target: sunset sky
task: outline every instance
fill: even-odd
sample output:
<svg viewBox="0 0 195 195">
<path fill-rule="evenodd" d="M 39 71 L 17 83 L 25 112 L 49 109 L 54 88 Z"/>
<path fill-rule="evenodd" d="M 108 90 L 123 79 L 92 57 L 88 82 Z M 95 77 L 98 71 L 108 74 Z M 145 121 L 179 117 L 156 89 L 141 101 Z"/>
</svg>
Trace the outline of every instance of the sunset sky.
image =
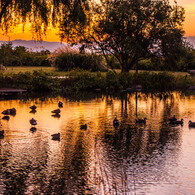
<svg viewBox="0 0 195 195">
<path fill-rule="evenodd" d="M 186 36 L 195 36 L 195 0 L 177 0 L 178 4 L 179 5 L 183 6 L 186 12 L 185 15 L 186 17 L 184 25 L 185 35 Z M 27 40 L 32 40 L 33 38 L 33 36 L 30 30 L 30 24 L 26 24 L 23 32 L 23 26 L 22 24 L 17 27 L 10 33 L 8 35 L 4 35 L 0 34 L 0 40 L 5 41 L 18 39 Z M 47 34 L 44 38 L 43 36 L 43 40 L 48 41 L 60 41 L 60 40 L 57 34 L 58 32 L 58 30 L 50 27 L 47 32 Z M 175 0 L 170 0 L 171 3 L 175 2 L 173 1 Z"/>
</svg>

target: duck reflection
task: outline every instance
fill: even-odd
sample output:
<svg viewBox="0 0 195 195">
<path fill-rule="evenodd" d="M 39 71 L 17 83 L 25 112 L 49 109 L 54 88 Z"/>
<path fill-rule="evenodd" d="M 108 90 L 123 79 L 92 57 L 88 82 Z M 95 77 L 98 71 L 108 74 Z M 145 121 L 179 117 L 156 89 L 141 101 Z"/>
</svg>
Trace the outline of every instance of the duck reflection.
<svg viewBox="0 0 195 195">
<path fill-rule="evenodd" d="M 50 115 L 53 117 L 56 118 L 60 118 L 61 116 L 61 115 L 57 113 L 57 114 Z"/>
<path fill-rule="evenodd" d="M 32 109 L 29 113 L 35 114 L 37 111 L 34 109 Z"/>
<path fill-rule="evenodd" d="M 30 130 L 32 133 L 36 132 L 37 130 L 37 128 L 35 127 L 31 127 Z"/>
</svg>

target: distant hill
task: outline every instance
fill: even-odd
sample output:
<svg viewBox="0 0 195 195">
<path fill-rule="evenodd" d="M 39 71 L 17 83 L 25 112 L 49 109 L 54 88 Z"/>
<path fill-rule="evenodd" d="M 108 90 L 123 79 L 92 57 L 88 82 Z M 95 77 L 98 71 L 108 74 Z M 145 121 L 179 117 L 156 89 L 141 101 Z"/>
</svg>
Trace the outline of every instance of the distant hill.
<svg viewBox="0 0 195 195">
<path fill-rule="evenodd" d="M 65 44 L 58 42 L 54 42 L 40 41 L 28 40 L 30 41 L 22 40 L 15 40 L 11 41 L 13 45 L 13 47 L 19 46 L 23 46 L 34 51 L 48 50 L 52 52 L 52 51 L 56 50 L 56 49 L 64 46 Z M 0 41 L 0 45 L 4 43 L 8 43 L 8 41 Z"/>
<path fill-rule="evenodd" d="M 13 47 L 19 46 L 23 46 L 34 51 L 48 50 L 52 52 L 52 51 L 56 50 L 56 49 L 61 47 L 66 46 L 66 44 L 58 42 L 54 42 L 40 41 L 28 40 L 30 41 L 22 40 L 18 40 L 20 39 L 11 41 L 13 43 Z M 187 41 L 191 43 L 195 49 L 195 36 L 188 36 L 190 37 L 186 37 Z M 0 45 L 4 43 L 8 43 L 8 41 L 0 41 Z"/>
</svg>

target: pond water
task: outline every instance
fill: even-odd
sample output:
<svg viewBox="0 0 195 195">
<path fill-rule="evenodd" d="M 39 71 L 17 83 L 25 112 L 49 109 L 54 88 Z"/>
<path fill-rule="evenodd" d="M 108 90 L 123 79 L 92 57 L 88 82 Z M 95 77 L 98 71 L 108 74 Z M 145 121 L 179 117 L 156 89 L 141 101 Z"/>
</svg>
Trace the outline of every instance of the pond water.
<svg viewBox="0 0 195 195">
<path fill-rule="evenodd" d="M 23 98 L 12 100 L 0 100 L 0 112 L 8 108 L 16 108 L 17 111 L 15 116 L 10 116 L 9 121 L 0 119 L 0 129 L 5 131 L 4 137 L 0 139 L 0 194 L 147 194 L 152 195 L 156 194 L 160 195 L 169 194 L 195 194 L 195 128 L 189 128 L 188 123 L 189 120 L 195 121 L 195 94 L 184 94 L 180 92 L 175 92 L 159 94 L 145 94 L 141 92 L 137 93 L 125 94 L 119 97 L 114 97 L 101 95 L 91 98 L 73 99 L 62 97 L 48 98 Z M 170 125 L 168 119 L 174 115 L 179 119 L 184 118 L 184 125 Z M 53 117 L 51 111 L 58 108 L 58 101 L 62 101 L 64 104 L 59 117 Z M 36 130 L 32 131 L 29 121 L 32 117 L 37 120 Z M 136 124 L 134 119 L 147 117 L 146 124 Z M 51 134 L 60 132 L 61 136 L 60 141 L 51 139 Z M 117 128 L 113 128 L 113 120 L 116 115 L 120 123 Z M 29 107 L 35 104 L 37 107 L 37 113 L 30 113 Z M 79 126 L 83 124 L 87 124 L 87 130 L 81 130 Z M 4 116 L 0 114 L 1 119 Z"/>
</svg>

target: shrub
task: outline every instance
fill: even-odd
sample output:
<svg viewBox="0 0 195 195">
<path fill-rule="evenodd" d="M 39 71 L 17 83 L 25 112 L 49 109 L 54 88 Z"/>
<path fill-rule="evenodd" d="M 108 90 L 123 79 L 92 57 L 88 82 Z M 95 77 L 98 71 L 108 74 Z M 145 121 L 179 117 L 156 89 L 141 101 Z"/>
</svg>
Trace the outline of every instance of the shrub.
<svg viewBox="0 0 195 195">
<path fill-rule="evenodd" d="M 165 72 L 156 73 L 142 72 L 138 74 L 134 74 L 134 84 L 141 84 L 145 90 L 169 90 L 174 88 L 175 86 L 174 80 L 175 80 L 174 76 L 171 75 Z"/>
<path fill-rule="evenodd" d="M 24 73 L 12 74 L 8 75 L 0 74 L 0 87 L 4 88 L 6 87 L 17 88 L 21 88 L 26 89 L 30 91 L 48 91 L 59 90 L 60 88 L 60 81 L 57 79 L 50 78 L 49 75 L 42 71 L 35 71 L 32 73 L 28 72 Z"/>
<path fill-rule="evenodd" d="M 103 59 L 101 55 L 91 54 L 85 54 L 66 52 L 68 53 L 62 53 L 56 57 L 54 61 L 54 65 L 58 70 L 63 71 L 69 71 L 75 68 L 78 68 L 86 70 L 97 71 L 105 71 L 106 69 L 104 66 Z"/>
</svg>

